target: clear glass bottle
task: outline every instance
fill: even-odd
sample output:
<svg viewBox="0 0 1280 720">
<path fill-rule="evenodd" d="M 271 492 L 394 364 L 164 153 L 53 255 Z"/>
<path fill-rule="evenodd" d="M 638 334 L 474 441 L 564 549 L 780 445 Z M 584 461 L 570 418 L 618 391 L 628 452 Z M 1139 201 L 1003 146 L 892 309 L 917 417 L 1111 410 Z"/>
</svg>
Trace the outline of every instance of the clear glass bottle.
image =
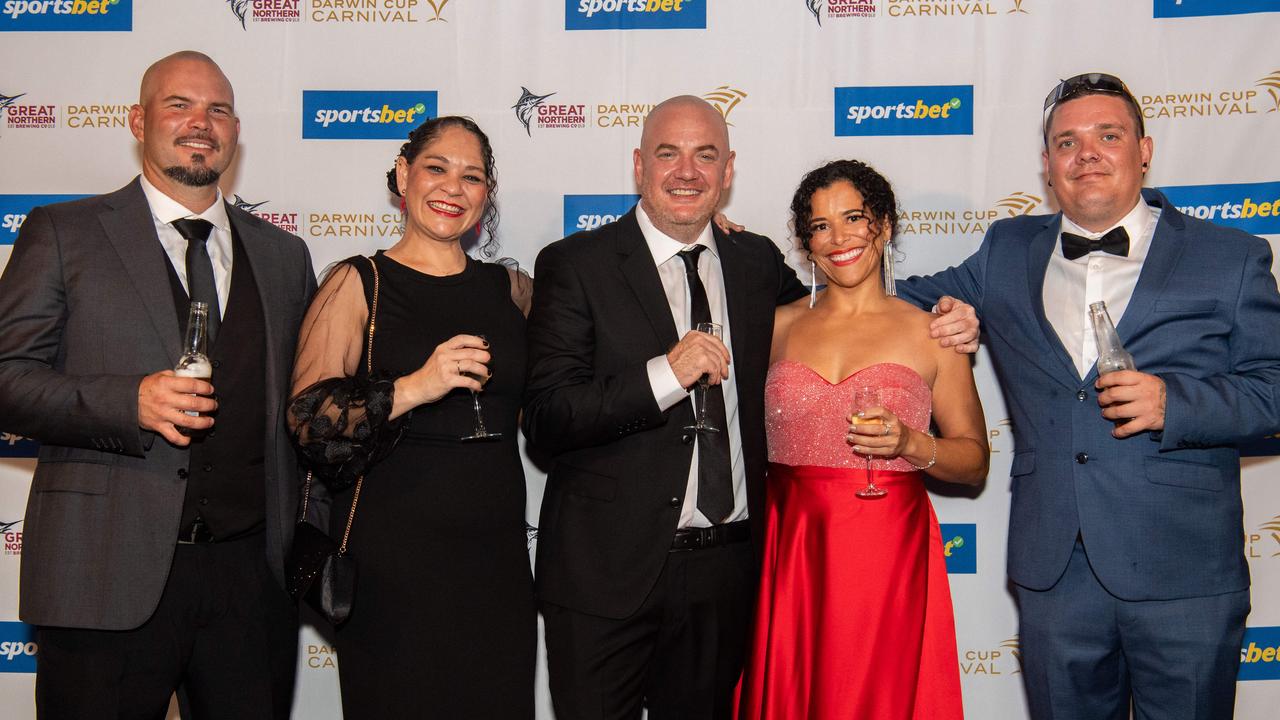
<svg viewBox="0 0 1280 720">
<path fill-rule="evenodd" d="M 1098 374 L 1101 375 L 1120 370 L 1135 370 L 1136 366 L 1133 357 L 1123 346 L 1108 313 L 1105 302 L 1099 301 L 1089 305 L 1090 322 L 1094 333 L 1098 352 L 1097 365 Z"/>
<path fill-rule="evenodd" d="M 184 352 L 174 368 L 175 376 L 201 379 L 210 381 L 212 373 L 212 364 L 206 353 L 209 305 L 205 302 L 191 301 L 183 348 Z M 183 411 L 190 415 L 199 415 L 197 411 Z"/>
</svg>

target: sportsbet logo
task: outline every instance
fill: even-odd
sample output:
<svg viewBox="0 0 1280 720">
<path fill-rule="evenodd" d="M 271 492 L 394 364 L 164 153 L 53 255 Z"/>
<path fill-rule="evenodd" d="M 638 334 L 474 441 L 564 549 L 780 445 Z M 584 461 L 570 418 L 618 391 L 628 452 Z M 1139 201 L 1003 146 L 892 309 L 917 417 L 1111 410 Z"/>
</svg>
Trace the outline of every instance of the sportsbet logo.
<svg viewBox="0 0 1280 720">
<path fill-rule="evenodd" d="M 627 213 L 639 200 L 639 194 L 616 194 L 614 195 L 565 195 L 563 204 L 564 212 L 564 235 L 567 236 L 583 230 L 591 230 L 615 221 Z"/>
<path fill-rule="evenodd" d="M 21 622 L 0 622 L 0 672 L 25 673 L 35 673 L 37 649 L 34 628 Z"/>
<path fill-rule="evenodd" d="M 309 139 L 404 139 L 410 130 L 423 122 L 436 116 L 437 96 L 436 91 L 343 91 L 303 90 L 303 137 Z"/>
<path fill-rule="evenodd" d="M 1251 183 L 1183 186 L 1170 186 L 1159 188 L 1179 210 L 1188 215 L 1226 226 L 1238 228 L 1253 234 L 1280 234 L 1280 182 Z"/>
<path fill-rule="evenodd" d="M 130 30 L 132 23 L 132 0 L 5 0 L 0 10 L 3 20 L 0 24 L 0 30 L 23 31 Z"/>
<path fill-rule="evenodd" d="M 66 195 L 0 194 L 0 245 L 13 245 L 20 229 L 31 209 L 35 207 L 85 197 L 85 195 Z"/>
<path fill-rule="evenodd" d="M 976 563 L 976 524 L 940 524 L 940 528 L 944 545 L 943 552 L 948 574 L 973 574 L 977 572 Z"/>
<path fill-rule="evenodd" d="M 706 27 L 706 0 L 566 0 L 565 30 L 685 29 Z"/>
<path fill-rule="evenodd" d="M 1280 627 L 1250 627 L 1246 629 L 1241 648 L 1241 662 L 1237 680 L 1271 680 L 1280 679 Z"/>
<path fill-rule="evenodd" d="M 973 86 L 884 86 L 880 87 L 835 87 L 835 136 L 876 135 L 972 135 Z"/>
</svg>

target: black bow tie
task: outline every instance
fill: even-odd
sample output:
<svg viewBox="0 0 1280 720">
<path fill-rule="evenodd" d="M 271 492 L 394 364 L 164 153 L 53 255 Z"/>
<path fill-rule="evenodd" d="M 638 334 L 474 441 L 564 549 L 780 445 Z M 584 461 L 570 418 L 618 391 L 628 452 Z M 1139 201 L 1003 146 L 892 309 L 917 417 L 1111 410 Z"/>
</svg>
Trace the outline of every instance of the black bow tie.
<svg viewBox="0 0 1280 720">
<path fill-rule="evenodd" d="M 1120 226 L 1112 229 L 1096 240 L 1091 240 L 1082 236 L 1065 232 L 1061 233 L 1062 252 L 1066 259 L 1073 260 L 1095 251 L 1101 251 L 1120 256 L 1127 256 L 1129 251 L 1129 237 L 1124 227 Z"/>
</svg>

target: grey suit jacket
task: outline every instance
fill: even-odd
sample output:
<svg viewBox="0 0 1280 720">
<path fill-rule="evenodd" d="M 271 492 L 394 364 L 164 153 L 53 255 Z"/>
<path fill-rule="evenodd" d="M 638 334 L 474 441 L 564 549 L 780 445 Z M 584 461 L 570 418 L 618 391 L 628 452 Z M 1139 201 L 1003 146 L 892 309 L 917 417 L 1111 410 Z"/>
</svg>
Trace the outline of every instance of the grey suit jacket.
<svg viewBox="0 0 1280 720">
<path fill-rule="evenodd" d="M 138 386 L 144 375 L 175 366 L 182 335 L 173 305 L 166 262 L 141 185 L 136 179 L 124 188 L 106 195 L 36 208 L 28 215 L 0 281 L 0 414 L 5 430 L 36 439 L 42 443 L 25 516 L 19 617 L 32 624 L 112 630 L 136 628 L 151 615 L 165 586 L 175 545 L 186 483 L 187 451 L 138 426 Z M 298 489 L 297 466 L 283 419 L 298 328 L 315 285 L 309 253 L 302 240 L 230 205 L 227 210 L 258 284 L 266 325 L 266 540 L 269 565 L 283 582 L 283 556 L 291 540 Z"/>
</svg>

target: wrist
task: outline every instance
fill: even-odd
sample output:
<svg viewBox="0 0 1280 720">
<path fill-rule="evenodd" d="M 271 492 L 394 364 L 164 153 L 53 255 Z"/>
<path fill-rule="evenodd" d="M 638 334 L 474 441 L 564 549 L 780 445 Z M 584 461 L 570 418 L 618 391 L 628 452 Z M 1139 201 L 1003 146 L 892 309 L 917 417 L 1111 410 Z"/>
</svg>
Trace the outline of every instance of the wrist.
<svg viewBox="0 0 1280 720">
<path fill-rule="evenodd" d="M 925 450 L 926 454 L 922 453 L 918 456 L 914 456 L 906 458 L 908 463 L 917 470 L 923 471 L 931 468 L 936 464 L 937 456 L 937 442 L 935 437 L 931 432 L 921 434 L 929 441 Z M 922 464 L 917 464 L 912 457 L 916 457 L 926 461 Z"/>
</svg>

